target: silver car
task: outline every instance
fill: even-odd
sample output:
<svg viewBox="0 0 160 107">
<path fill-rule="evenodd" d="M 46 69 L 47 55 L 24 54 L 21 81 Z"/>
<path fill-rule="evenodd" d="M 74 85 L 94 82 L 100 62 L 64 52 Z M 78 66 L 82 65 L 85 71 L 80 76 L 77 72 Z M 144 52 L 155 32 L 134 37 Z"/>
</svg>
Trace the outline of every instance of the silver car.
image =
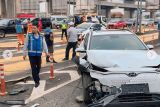
<svg viewBox="0 0 160 107">
<path fill-rule="evenodd" d="M 79 62 L 77 60 L 78 70 L 82 75 L 83 92 L 84 100 L 88 105 L 88 107 L 159 107 L 160 101 L 160 57 L 152 50 L 154 46 L 150 45 L 146 45 L 134 34 L 128 31 L 124 30 L 110 30 L 106 31 L 100 31 L 92 32 L 85 37 L 79 48 L 77 48 L 77 52 L 80 52 Z"/>
</svg>

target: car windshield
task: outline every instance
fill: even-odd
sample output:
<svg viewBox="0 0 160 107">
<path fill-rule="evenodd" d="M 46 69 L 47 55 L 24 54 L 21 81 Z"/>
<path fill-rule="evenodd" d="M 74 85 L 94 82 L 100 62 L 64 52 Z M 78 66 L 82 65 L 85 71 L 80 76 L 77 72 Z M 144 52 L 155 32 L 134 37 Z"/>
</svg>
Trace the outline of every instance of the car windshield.
<svg viewBox="0 0 160 107">
<path fill-rule="evenodd" d="M 111 34 L 113 35 L 107 34 L 109 35 L 103 35 L 93 36 L 91 39 L 90 50 L 147 50 L 147 48 L 145 46 L 135 35 L 131 34 Z"/>
<path fill-rule="evenodd" d="M 0 20 L 0 25 L 7 25 L 9 21 L 10 20 L 4 19 L 2 20 Z"/>
<path fill-rule="evenodd" d="M 123 20 L 119 19 L 111 19 L 110 21 L 111 23 L 115 23 Z"/>
<path fill-rule="evenodd" d="M 57 18 L 57 21 L 62 21 L 66 19 L 67 18 Z"/>
<path fill-rule="evenodd" d="M 88 23 L 83 23 L 79 25 L 75 28 L 82 29 L 87 29 L 92 25 Z"/>
</svg>

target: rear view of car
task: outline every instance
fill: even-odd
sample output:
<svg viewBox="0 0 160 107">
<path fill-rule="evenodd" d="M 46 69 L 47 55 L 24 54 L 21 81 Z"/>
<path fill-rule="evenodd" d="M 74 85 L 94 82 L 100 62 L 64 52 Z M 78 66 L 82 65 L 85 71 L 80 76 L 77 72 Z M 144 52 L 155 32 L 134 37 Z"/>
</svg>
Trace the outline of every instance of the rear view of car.
<svg viewBox="0 0 160 107">
<path fill-rule="evenodd" d="M 125 22 L 123 20 L 119 19 L 111 19 L 107 25 L 107 28 L 110 29 L 114 29 L 125 28 L 127 26 Z"/>
</svg>

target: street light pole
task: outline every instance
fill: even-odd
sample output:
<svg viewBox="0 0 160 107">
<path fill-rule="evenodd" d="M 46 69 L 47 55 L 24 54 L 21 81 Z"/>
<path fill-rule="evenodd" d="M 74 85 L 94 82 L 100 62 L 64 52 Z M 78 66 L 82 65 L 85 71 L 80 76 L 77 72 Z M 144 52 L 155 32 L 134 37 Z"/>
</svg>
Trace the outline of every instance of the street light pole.
<svg viewBox="0 0 160 107">
<path fill-rule="evenodd" d="M 160 22 L 158 20 L 158 39 L 160 42 L 160 30 L 159 25 L 160 27 Z M 159 1 L 159 11 L 160 9 L 160 0 Z"/>
<path fill-rule="evenodd" d="M 138 1 L 137 9 L 137 13 L 136 24 L 136 34 L 138 31 L 139 26 L 138 28 L 139 23 L 139 19 L 138 21 L 139 17 L 139 9 L 140 11 L 139 7 L 139 3 L 140 5 L 139 0 Z"/>
<path fill-rule="evenodd" d="M 140 0 L 140 9 L 139 22 L 139 31 L 140 35 L 141 33 L 142 24 L 141 26 L 142 23 L 142 0 Z"/>
</svg>

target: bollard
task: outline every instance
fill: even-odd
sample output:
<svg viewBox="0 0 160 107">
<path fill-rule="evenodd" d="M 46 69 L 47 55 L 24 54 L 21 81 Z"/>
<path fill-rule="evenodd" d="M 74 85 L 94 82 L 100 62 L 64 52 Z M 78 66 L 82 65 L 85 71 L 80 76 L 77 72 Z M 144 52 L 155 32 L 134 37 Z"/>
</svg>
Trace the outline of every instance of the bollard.
<svg viewBox="0 0 160 107">
<path fill-rule="evenodd" d="M 51 63 L 50 70 L 50 79 L 54 79 L 55 78 L 54 73 L 54 68 L 53 63 Z"/>
<path fill-rule="evenodd" d="M 5 96 L 7 94 L 6 90 L 6 86 L 4 76 L 4 64 L 0 64 L 0 80 L 1 84 L 0 91 L 0 96 Z"/>
</svg>

